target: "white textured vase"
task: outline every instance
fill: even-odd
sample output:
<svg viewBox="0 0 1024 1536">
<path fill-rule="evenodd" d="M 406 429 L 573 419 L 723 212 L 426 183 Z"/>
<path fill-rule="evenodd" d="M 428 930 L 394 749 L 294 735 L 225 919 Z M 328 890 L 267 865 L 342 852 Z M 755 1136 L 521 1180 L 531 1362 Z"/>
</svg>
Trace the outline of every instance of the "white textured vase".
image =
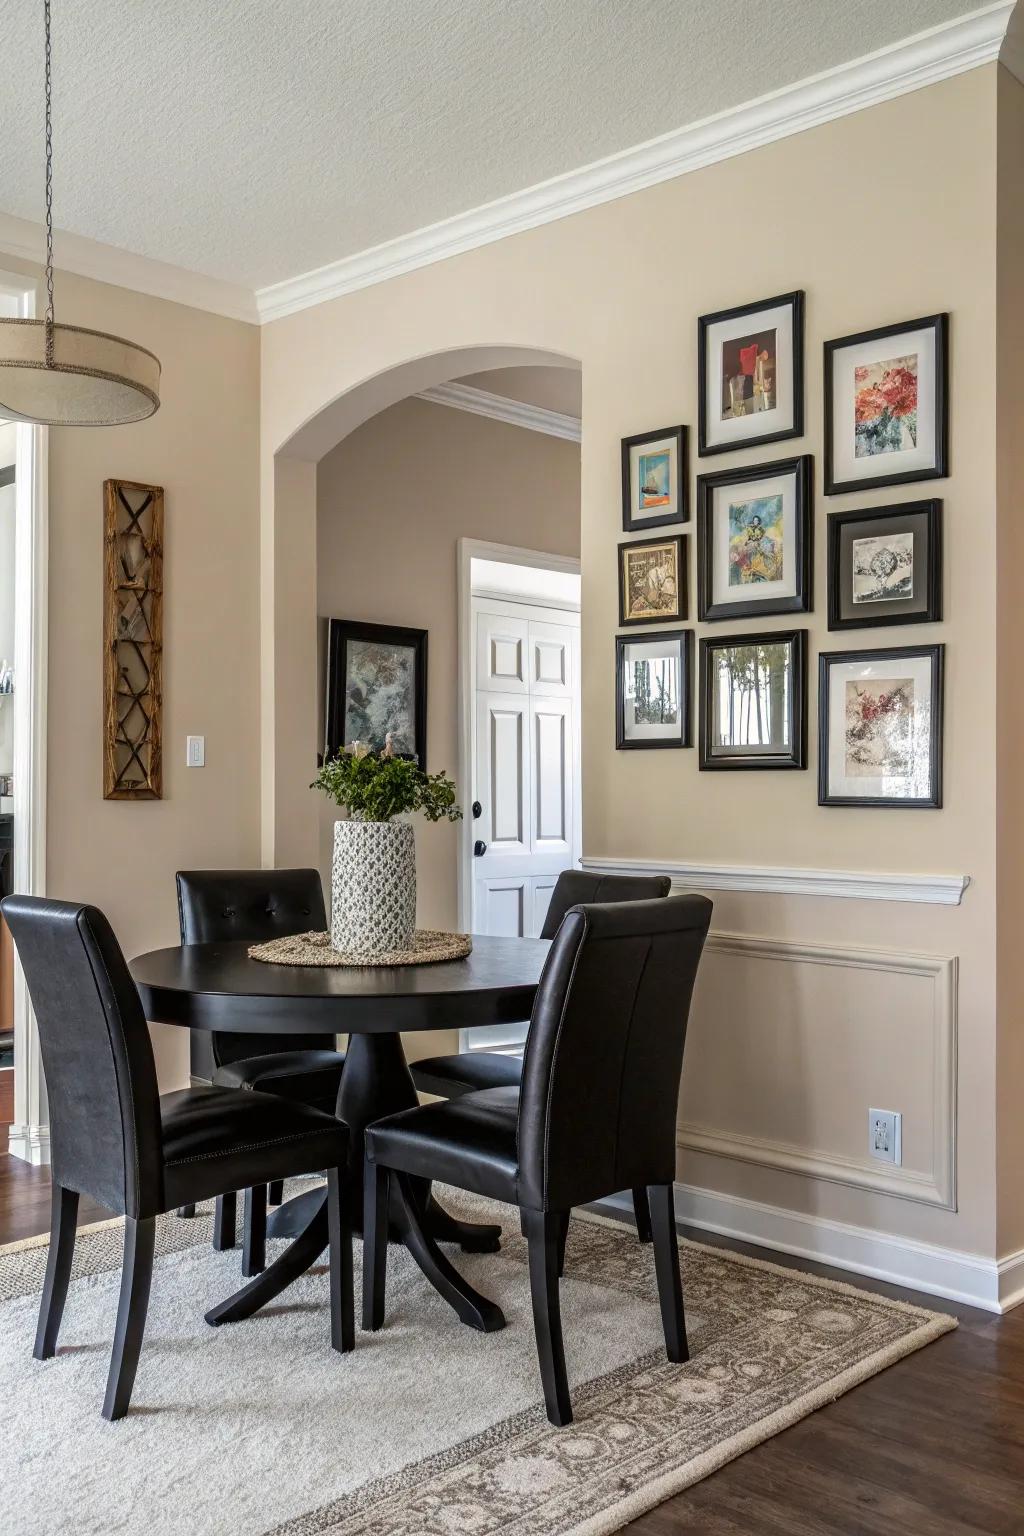
<svg viewBox="0 0 1024 1536">
<path fill-rule="evenodd" d="M 389 823 L 336 820 L 332 872 L 331 943 L 336 950 L 373 956 L 412 947 L 415 930 L 416 912 L 416 876 L 414 827 L 408 822 Z"/>
</svg>

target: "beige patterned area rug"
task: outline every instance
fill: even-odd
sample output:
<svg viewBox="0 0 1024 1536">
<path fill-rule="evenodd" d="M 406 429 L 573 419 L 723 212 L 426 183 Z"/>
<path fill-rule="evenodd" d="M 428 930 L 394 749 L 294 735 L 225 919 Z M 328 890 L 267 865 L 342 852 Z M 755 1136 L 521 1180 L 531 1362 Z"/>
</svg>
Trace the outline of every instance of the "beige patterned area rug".
<svg viewBox="0 0 1024 1536">
<path fill-rule="evenodd" d="M 256 1319 L 214 1330 L 203 1323 L 203 1310 L 238 1286 L 238 1255 L 209 1249 L 210 1218 L 161 1220 L 150 1320 L 130 1415 L 111 1425 L 99 1416 L 116 1305 L 121 1232 L 114 1223 L 81 1231 L 58 1356 L 42 1364 L 30 1358 L 46 1245 L 35 1242 L 0 1250 L 0 1376 L 5 1397 L 0 1469 L 4 1536 L 112 1536 L 597 1536 L 612 1531 L 956 1325 L 950 1318 L 695 1243 L 682 1249 L 692 1361 L 676 1367 L 664 1359 L 651 1251 L 638 1245 L 631 1229 L 584 1218 L 572 1223 L 562 1311 L 577 1422 L 565 1430 L 550 1428 L 540 1403 L 525 1258 L 514 1212 L 451 1194 L 448 1204 L 462 1213 L 504 1222 L 502 1254 L 456 1257 L 474 1284 L 504 1306 L 509 1327 L 489 1336 L 464 1327 L 426 1284 L 404 1250 L 390 1250 L 387 1326 L 343 1358 L 329 1348 L 326 1272 L 314 1270 Z"/>
</svg>

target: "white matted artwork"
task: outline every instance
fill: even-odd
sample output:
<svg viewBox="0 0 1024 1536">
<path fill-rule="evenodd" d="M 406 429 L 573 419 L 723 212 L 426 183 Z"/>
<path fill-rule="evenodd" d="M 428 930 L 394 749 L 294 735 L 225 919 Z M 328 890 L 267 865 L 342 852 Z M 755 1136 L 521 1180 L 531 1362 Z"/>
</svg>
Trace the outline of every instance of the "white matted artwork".
<svg viewBox="0 0 1024 1536">
<path fill-rule="evenodd" d="M 622 439 L 622 528 L 626 533 L 686 522 L 689 517 L 687 490 L 687 430 L 684 425 L 644 433 Z"/>
<path fill-rule="evenodd" d="M 810 456 L 698 476 L 699 617 L 705 621 L 809 610 L 811 586 L 811 508 L 812 462 Z"/>
<path fill-rule="evenodd" d="M 692 630 L 675 630 L 637 637 L 616 636 L 616 749 L 646 747 L 682 747 L 691 745 L 690 716 Z"/>
<path fill-rule="evenodd" d="M 943 646 L 821 654 L 819 717 L 819 803 L 844 804 L 938 807 L 941 803 L 941 754 Z"/>
<path fill-rule="evenodd" d="M 794 293 L 701 316 L 698 323 L 699 374 L 699 452 L 706 455 L 799 435 L 803 431 L 802 366 L 803 332 L 803 293 Z"/>
</svg>

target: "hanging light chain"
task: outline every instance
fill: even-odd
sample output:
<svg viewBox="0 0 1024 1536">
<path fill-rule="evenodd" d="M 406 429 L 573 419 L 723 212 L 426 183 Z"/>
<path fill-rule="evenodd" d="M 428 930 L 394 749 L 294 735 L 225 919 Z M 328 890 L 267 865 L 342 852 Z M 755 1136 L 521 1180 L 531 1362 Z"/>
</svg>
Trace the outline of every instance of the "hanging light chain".
<svg viewBox="0 0 1024 1536">
<path fill-rule="evenodd" d="M 44 0 L 45 44 L 45 158 L 46 162 L 45 185 L 46 219 L 46 275 L 47 301 L 45 317 L 45 359 L 47 367 L 54 367 L 54 332 L 53 228 L 52 207 L 52 159 L 51 84 L 51 9 L 50 0 Z"/>
</svg>

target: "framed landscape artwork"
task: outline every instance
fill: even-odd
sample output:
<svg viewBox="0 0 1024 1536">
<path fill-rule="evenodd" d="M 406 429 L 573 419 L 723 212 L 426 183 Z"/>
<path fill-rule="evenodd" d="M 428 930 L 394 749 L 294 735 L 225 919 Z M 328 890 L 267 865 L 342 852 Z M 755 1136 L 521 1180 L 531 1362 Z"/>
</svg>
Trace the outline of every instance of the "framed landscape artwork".
<svg viewBox="0 0 1024 1536">
<path fill-rule="evenodd" d="M 682 425 L 622 438 L 622 531 L 638 531 L 686 522 L 689 517 L 687 498 L 687 429 Z"/>
<path fill-rule="evenodd" d="M 329 623 L 326 710 L 326 757 L 334 757 L 338 751 L 358 740 L 377 752 L 383 748 L 390 733 L 395 754 L 415 760 L 426 771 L 427 630 L 331 619 Z"/>
<path fill-rule="evenodd" d="M 663 539 L 620 544 L 618 548 L 619 560 L 619 621 L 622 626 L 663 621 L 672 622 L 686 619 L 686 567 L 684 539 L 681 535 Z"/>
<path fill-rule="evenodd" d="M 760 445 L 803 434 L 803 292 L 799 291 L 701 316 L 698 321 L 698 355 L 699 451 L 701 456 Z"/>
<path fill-rule="evenodd" d="M 699 765 L 701 769 L 734 769 L 804 768 L 806 764 L 806 668 L 807 630 L 701 638 L 700 645 L 700 686 Z"/>
<path fill-rule="evenodd" d="M 941 773 L 944 646 L 936 645 L 909 648 L 823 653 L 819 658 L 819 801 L 820 805 L 937 808 L 941 806 Z"/>
<path fill-rule="evenodd" d="M 808 610 L 811 606 L 812 564 L 812 458 L 808 456 L 698 476 L 698 614 L 702 622 Z"/>
<path fill-rule="evenodd" d="M 690 722 L 691 710 L 692 630 L 678 630 L 647 634 L 641 637 L 616 636 L 616 749 L 678 748 L 691 746 Z"/>
<path fill-rule="evenodd" d="M 828 521 L 828 625 L 831 630 L 936 622 L 942 617 L 941 500 L 931 499 L 871 509 L 830 514 Z"/>
<path fill-rule="evenodd" d="M 948 474 L 947 314 L 940 314 L 826 342 L 824 350 L 826 494 L 902 484 Z"/>
</svg>

